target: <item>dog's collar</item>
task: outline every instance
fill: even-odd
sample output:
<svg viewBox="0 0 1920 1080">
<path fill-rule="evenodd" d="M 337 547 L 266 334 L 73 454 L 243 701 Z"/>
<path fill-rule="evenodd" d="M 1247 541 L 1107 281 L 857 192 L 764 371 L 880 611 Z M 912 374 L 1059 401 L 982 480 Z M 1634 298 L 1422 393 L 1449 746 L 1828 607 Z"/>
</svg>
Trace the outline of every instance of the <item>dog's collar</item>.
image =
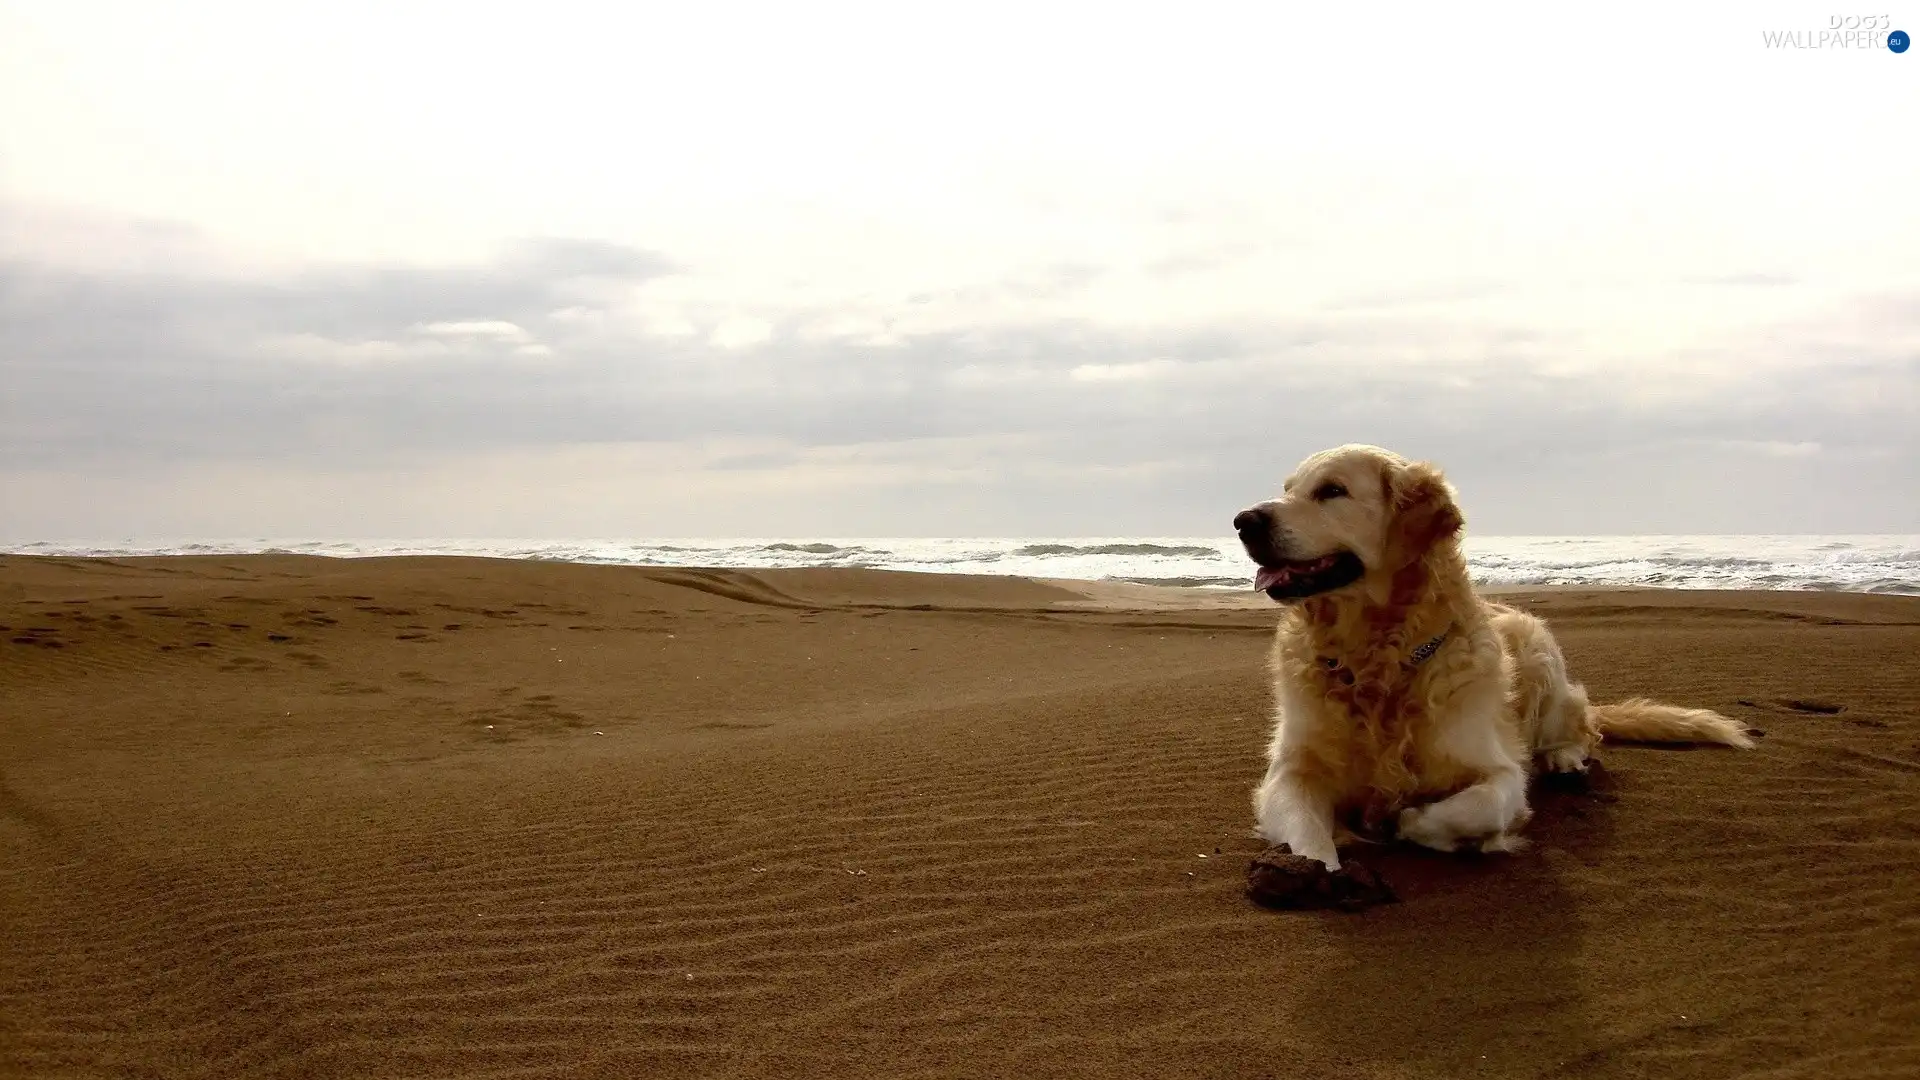
<svg viewBox="0 0 1920 1080">
<path fill-rule="evenodd" d="M 1450 634 L 1452 627 L 1450 626 L 1437 636 L 1417 648 L 1410 655 L 1406 665 L 1416 667 L 1428 660 L 1444 643 Z"/>
<path fill-rule="evenodd" d="M 1404 663 L 1407 668 L 1416 668 L 1431 658 L 1450 636 L 1452 628 L 1451 625 L 1437 636 L 1414 649 Z M 1338 672 L 1343 667 L 1337 657 L 1323 656 L 1319 660 L 1329 672 Z"/>
</svg>

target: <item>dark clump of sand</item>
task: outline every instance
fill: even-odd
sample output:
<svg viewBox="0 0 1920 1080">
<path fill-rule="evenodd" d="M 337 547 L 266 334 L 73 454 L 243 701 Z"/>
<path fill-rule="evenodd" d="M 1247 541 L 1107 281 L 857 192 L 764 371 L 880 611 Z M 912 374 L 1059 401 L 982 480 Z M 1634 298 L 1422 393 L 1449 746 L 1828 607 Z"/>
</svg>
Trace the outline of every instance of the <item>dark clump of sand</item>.
<svg viewBox="0 0 1920 1080">
<path fill-rule="evenodd" d="M 1400 901 L 1361 910 L 1271 911 L 1248 901 L 1250 790 L 1261 770 L 1269 704 L 1261 666 L 1274 613 L 1259 598 L 885 573 L 649 570 L 460 559 L 328 560 L 265 556 L 119 560 L 0 557 L 0 1075 L 44 1077 L 1649 1076 L 1890 1077 L 1920 1074 L 1920 600 L 1816 594 L 1555 591 L 1512 598 L 1552 619 L 1576 673 L 1602 701 L 1637 695 L 1718 708 L 1769 732 L 1755 752 L 1608 746 L 1593 791 L 1541 789 L 1526 854 L 1461 858 L 1383 847 L 1364 853 Z"/>
<path fill-rule="evenodd" d="M 1397 902 L 1393 889 L 1368 864 L 1351 855 L 1345 858 L 1338 870 L 1332 871 L 1321 861 L 1292 853 L 1284 844 L 1256 854 L 1250 863 L 1247 874 L 1247 893 L 1250 899 L 1262 906 L 1283 910 L 1330 909 L 1359 911 L 1378 904 Z"/>
</svg>

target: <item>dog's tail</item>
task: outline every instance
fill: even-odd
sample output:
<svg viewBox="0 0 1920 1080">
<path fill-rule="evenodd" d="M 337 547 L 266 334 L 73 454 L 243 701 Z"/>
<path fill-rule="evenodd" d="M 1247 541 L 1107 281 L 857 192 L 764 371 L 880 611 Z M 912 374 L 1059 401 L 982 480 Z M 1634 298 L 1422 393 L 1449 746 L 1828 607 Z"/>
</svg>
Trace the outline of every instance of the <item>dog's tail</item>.
<svg viewBox="0 0 1920 1080">
<path fill-rule="evenodd" d="M 1749 729 L 1740 722 L 1708 709 L 1694 709 L 1663 705 L 1642 697 L 1612 704 L 1589 706 L 1589 717 L 1604 737 L 1629 741 L 1679 743 L 1689 742 L 1719 744 L 1750 750 L 1754 745 Z"/>
</svg>

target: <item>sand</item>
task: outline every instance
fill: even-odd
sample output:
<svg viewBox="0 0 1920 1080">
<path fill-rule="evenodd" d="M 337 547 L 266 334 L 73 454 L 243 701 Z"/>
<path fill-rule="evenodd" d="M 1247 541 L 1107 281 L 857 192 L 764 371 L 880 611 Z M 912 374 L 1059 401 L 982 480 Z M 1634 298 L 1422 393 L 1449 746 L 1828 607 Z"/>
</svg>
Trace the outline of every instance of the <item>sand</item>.
<svg viewBox="0 0 1920 1080">
<path fill-rule="evenodd" d="M 1530 853 L 1472 859 L 1390 850 L 1369 857 L 1400 899 L 1362 912 L 1263 910 L 1244 896 L 1267 703 L 1261 667 L 1273 613 L 1259 597 L 885 573 L 668 571 L 465 559 L 328 560 L 288 557 L 89 560 L 1 557 L 0 575 L 0 1074 L 11 1076 L 1205 1077 L 1920 1076 L 1920 600 L 1844 595 L 1561 590 L 1512 596 L 1552 619 L 1575 669 L 1601 701 L 1638 694 L 1723 709 L 1769 732 L 1757 752 L 1608 746 L 1594 791 L 1540 794 Z"/>
</svg>

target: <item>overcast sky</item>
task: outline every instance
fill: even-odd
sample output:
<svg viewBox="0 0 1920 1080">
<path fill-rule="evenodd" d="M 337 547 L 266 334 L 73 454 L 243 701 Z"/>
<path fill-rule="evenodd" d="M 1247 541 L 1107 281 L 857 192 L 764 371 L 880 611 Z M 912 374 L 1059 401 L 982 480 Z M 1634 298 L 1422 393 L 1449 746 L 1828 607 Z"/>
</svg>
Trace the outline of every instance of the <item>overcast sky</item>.
<svg viewBox="0 0 1920 1080">
<path fill-rule="evenodd" d="M 1456 5 L 1176 6 L 1130 15 L 1115 5 L 567 5 L 4 3 L 0 32 L 0 539 L 1212 534 L 1315 448 L 1368 440 L 1445 466 L 1478 533 L 1920 532 L 1920 50 L 1768 48 L 1767 32 L 1825 30 L 1833 5 L 1449 10 Z M 1920 7 L 1890 9 L 1892 27 L 1920 33 Z"/>
</svg>

